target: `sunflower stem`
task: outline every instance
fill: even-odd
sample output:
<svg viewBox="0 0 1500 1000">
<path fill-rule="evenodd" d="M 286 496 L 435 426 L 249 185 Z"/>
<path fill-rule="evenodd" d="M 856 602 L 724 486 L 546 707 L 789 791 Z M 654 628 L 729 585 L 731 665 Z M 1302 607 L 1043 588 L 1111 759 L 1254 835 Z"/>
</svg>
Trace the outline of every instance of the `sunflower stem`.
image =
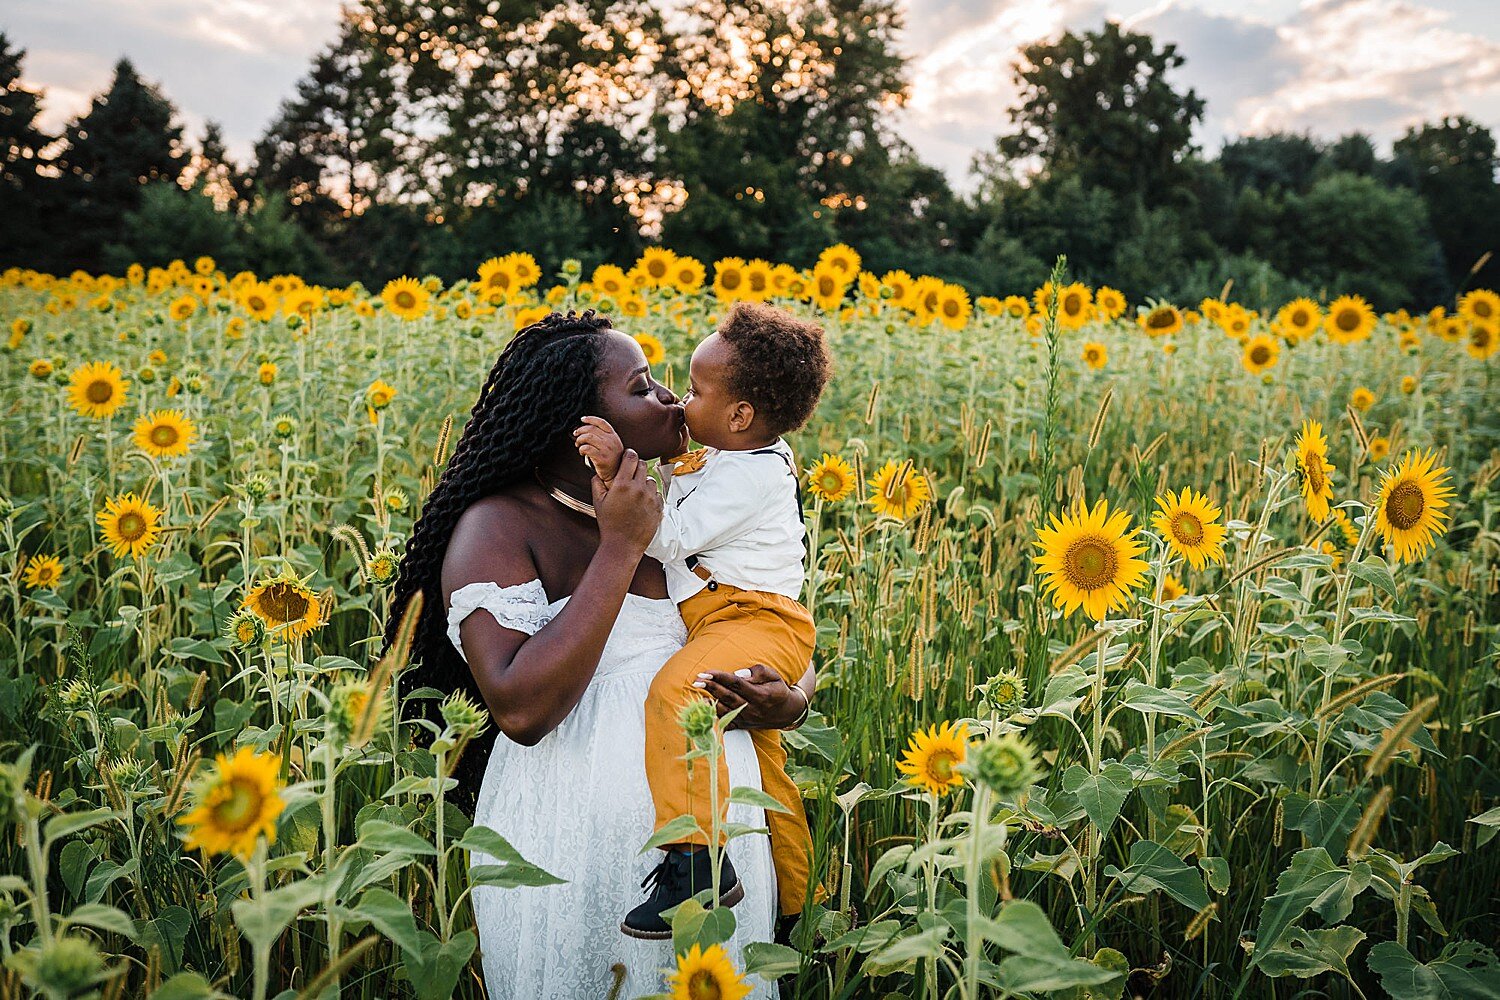
<svg viewBox="0 0 1500 1000">
<path fill-rule="evenodd" d="M 1320 798 L 1323 784 L 1321 772 L 1325 747 L 1332 721 L 1332 713 L 1323 712 L 1331 697 L 1334 677 L 1337 672 L 1335 668 L 1324 670 L 1323 685 L 1317 713 L 1319 718 L 1309 779 L 1310 797 L 1315 800 Z M 1351 566 L 1359 561 L 1368 540 L 1375 529 L 1375 516 L 1372 510 L 1367 512 L 1364 526 L 1354 548 L 1345 564 L 1343 577 L 1340 581 L 1333 634 L 1333 646 L 1341 648 L 1352 578 Z"/>
</svg>

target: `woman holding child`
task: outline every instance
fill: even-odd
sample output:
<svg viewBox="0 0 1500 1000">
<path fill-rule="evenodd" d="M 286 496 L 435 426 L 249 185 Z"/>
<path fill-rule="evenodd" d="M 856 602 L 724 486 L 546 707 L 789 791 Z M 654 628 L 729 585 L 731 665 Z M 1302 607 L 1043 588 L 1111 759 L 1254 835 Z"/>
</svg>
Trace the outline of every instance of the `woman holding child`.
<svg viewBox="0 0 1500 1000">
<path fill-rule="evenodd" d="M 681 776 L 682 736 L 663 725 L 695 691 L 713 696 L 720 713 L 741 709 L 723 743 L 723 788 L 763 788 L 789 811 L 772 813 L 771 834 L 736 838 L 728 846 L 719 902 L 735 906 L 737 930 L 725 947 L 739 969 L 747 942 L 772 940 L 775 916 L 802 910 L 810 842 L 776 732 L 804 720 L 813 692 L 810 619 L 800 620 L 801 519 L 796 512 L 796 464 L 781 436 L 810 416 L 829 371 L 820 330 L 779 310 L 741 304 L 698 350 L 687 405 L 653 379 L 637 341 L 592 312 L 551 315 L 516 334 L 492 368 L 442 479 L 427 500 L 402 563 L 387 637 L 414 593 L 424 593 L 409 684 L 469 692 L 489 708 L 495 730 L 460 759 L 458 800 L 532 862 L 566 881 L 562 885 L 508 889 L 477 887 L 473 897 L 489 996 L 555 998 L 633 996 L 662 989 L 662 972 L 675 964 L 660 911 L 702 889 L 703 837 L 688 837 L 665 852 L 640 852 L 668 808 L 697 816 L 705 830 L 715 805 L 727 821 L 765 828 L 768 817 L 760 808 L 704 801 L 705 767 Z M 666 500 L 646 468 L 655 459 L 672 488 Z M 749 976 L 757 996 L 776 996 L 776 984 Z M 687 454 L 690 415 L 702 450 Z"/>
</svg>

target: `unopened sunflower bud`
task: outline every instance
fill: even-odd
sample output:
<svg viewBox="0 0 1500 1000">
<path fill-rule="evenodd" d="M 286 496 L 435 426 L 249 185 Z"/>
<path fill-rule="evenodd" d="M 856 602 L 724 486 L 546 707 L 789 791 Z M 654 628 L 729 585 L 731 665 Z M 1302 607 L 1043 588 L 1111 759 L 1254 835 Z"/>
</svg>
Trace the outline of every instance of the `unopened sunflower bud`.
<svg viewBox="0 0 1500 1000">
<path fill-rule="evenodd" d="M 224 633 L 236 650 L 247 651 L 257 649 L 264 645 L 268 634 L 265 622 L 251 610 L 246 609 L 238 612 L 226 621 Z"/>
<path fill-rule="evenodd" d="M 1002 671 L 978 687 L 978 691 L 992 711 L 1005 719 L 1025 708 L 1026 686 L 1023 678 L 1013 672 Z"/>
<path fill-rule="evenodd" d="M 369 701 L 369 692 L 366 680 L 350 679 L 338 682 L 330 694 L 330 705 L 328 716 L 330 730 L 339 743 L 351 744 Z"/>
<path fill-rule="evenodd" d="M 81 937 L 62 936 L 36 949 L 27 949 L 13 956 L 15 966 L 19 967 L 23 981 L 41 995 L 49 997 L 71 997 L 84 993 L 108 976 L 103 960 L 94 946 Z"/>
<path fill-rule="evenodd" d="M 248 477 L 241 486 L 249 499 L 258 503 L 264 500 L 269 494 L 272 488 L 272 484 L 269 478 L 261 473 L 255 473 Z"/>
<path fill-rule="evenodd" d="M 706 698 L 694 698 L 679 711 L 678 720 L 680 726 L 694 746 L 700 746 L 713 735 L 716 713 L 713 702 Z"/>
<path fill-rule="evenodd" d="M 959 769 L 972 779 L 987 786 L 998 795 L 1012 795 L 1026 789 L 1040 776 L 1032 750 L 1023 738 L 1016 734 L 1010 733 L 991 737 L 972 749 L 968 759 Z"/>
<path fill-rule="evenodd" d="M 448 697 L 442 704 L 440 710 L 446 723 L 463 738 L 470 739 L 481 733 L 488 723 L 488 712 L 476 705 L 464 692 L 456 692 Z"/>
<path fill-rule="evenodd" d="M 387 586 L 393 583 L 398 575 L 399 563 L 397 556 L 389 549 L 383 548 L 372 554 L 368 564 L 368 573 L 371 581 L 378 586 Z"/>
<path fill-rule="evenodd" d="M 286 440 L 295 436 L 298 428 L 298 421 L 290 415 L 285 414 L 277 417 L 273 423 L 272 430 L 274 436 L 279 439 Z"/>
</svg>

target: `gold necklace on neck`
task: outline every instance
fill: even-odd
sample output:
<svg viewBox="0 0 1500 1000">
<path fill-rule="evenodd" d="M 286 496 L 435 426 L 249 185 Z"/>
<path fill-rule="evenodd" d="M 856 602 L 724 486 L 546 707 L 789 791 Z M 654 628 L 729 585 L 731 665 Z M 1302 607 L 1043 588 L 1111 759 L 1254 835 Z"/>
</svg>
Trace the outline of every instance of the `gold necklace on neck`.
<svg viewBox="0 0 1500 1000">
<path fill-rule="evenodd" d="M 539 484 L 548 491 L 549 495 L 564 506 L 570 509 L 588 516 L 597 519 L 596 509 L 593 505 L 575 498 L 555 487 L 549 486 L 542 478 L 539 470 L 535 470 L 535 476 Z"/>
</svg>

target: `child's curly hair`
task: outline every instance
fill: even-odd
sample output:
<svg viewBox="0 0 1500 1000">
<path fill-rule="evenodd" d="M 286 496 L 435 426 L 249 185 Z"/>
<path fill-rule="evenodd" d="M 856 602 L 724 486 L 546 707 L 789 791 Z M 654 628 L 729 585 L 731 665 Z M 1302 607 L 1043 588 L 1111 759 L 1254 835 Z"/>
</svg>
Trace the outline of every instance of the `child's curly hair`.
<svg viewBox="0 0 1500 1000">
<path fill-rule="evenodd" d="M 719 336 L 734 349 L 738 359 L 729 376 L 729 390 L 754 406 L 757 418 L 765 418 L 771 431 L 778 435 L 799 429 L 809 420 L 834 369 L 824 341 L 823 327 L 774 306 L 738 300 L 716 330 Z"/>
</svg>

